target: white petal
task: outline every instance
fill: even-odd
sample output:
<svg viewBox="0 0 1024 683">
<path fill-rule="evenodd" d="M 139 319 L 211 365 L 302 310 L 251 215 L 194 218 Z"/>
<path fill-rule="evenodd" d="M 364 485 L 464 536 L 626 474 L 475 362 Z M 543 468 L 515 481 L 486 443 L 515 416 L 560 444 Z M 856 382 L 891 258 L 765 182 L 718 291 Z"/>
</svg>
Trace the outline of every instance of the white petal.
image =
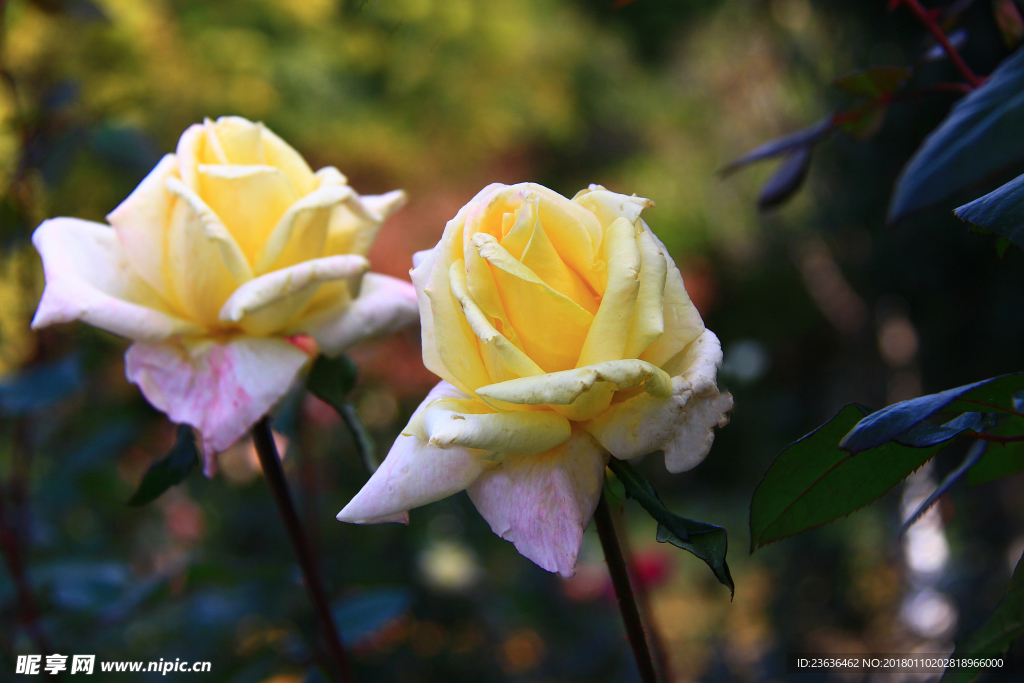
<svg viewBox="0 0 1024 683">
<path fill-rule="evenodd" d="M 441 448 L 432 445 L 414 435 L 402 434 L 396 441 L 384 461 L 359 492 L 337 516 L 340 521 L 359 523 L 375 523 L 387 521 L 398 521 L 395 517 L 410 509 L 445 498 L 464 489 L 493 464 L 481 456 L 481 451 L 457 446 Z M 467 395 L 446 382 L 441 382 L 430 392 L 413 417 L 414 422 L 426 406 L 438 399 L 447 398 L 469 399 Z"/>
<path fill-rule="evenodd" d="M 152 288 L 132 269 L 113 229 L 105 225 L 71 218 L 59 218 L 46 221 L 34 232 L 32 240 L 43 261 L 46 285 L 31 327 L 36 329 L 57 323 L 79 320 L 121 336 L 136 340 L 159 341 L 174 335 L 200 333 L 200 327 L 174 314 Z"/>
<path fill-rule="evenodd" d="M 667 397 L 656 397 L 649 394 L 641 394 L 611 406 L 607 411 L 589 423 L 586 428 L 612 455 L 620 459 L 634 458 L 660 449 L 665 451 L 667 469 L 675 473 L 687 470 L 699 464 L 709 451 L 714 437 L 714 427 L 728 424 L 728 412 L 732 406 L 732 395 L 720 393 L 715 383 L 715 374 L 722 357 L 720 344 L 712 332 L 706 331 L 699 339 L 691 343 L 677 363 L 683 368 L 680 375 L 672 378 L 672 394 Z"/>
<path fill-rule="evenodd" d="M 471 500 L 496 534 L 513 543 L 520 553 L 547 571 L 556 572 L 565 577 L 573 577 L 584 531 L 592 516 L 601 493 L 607 456 L 588 434 L 579 431 L 566 443 L 548 452 L 530 457 L 504 456 L 494 469 L 481 474 L 467 489 Z"/>
<path fill-rule="evenodd" d="M 359 276 L 369 268 L 369 263 L 362 256 L 346 255 L 316 259 L 262 275 L 240 286 L 227 300 L 218 315 L 222 321 L 238 323 L 250 334 L 263 335 L 278 331 L 296 315 L 313 297 L 323 282 Z"/>
<path fill-rule="evenodd" d="M 375 273 L 368 273 L 363 276 L 358 297 L 343 308 L 323 310 L 296 323 L 295 331 L 311 334 L 326 355 L 335 355 L 366 338 L 395 331 L 415 322 L 418 316 L 416 292 L 411 284 L 405 281 Z"/>
<path fill-rule="evenodd" d="M 214 454 L 225 449 L 238 439 L 285 395 L 310 356 L 283 339 L 242 337 L 222 344 L 207 340 L 155 343 L 136 342 L 126 352 L 126 374 L 129 381 L 135 383 L 153 406 L 165 413 L 172 422 L 192 425 L 201 433 L 207 459 L 205 470 L 210 477 L 215 470 Z"/>
<path fill-rule="evenodd" d="M 670 392 L 670 377 L 659 368 L 643 361 L 635 360 L 621 360 L 601 363 L 576 369 L 516 379 L 481 387 L 475 392 L 480 396 L 518 404 L 537 405 L 569 405 L 600 382 L 610 383 L 618 391 L 643 385 L 648 393 L 662 397 L 668 396 Z"/>
</svg>

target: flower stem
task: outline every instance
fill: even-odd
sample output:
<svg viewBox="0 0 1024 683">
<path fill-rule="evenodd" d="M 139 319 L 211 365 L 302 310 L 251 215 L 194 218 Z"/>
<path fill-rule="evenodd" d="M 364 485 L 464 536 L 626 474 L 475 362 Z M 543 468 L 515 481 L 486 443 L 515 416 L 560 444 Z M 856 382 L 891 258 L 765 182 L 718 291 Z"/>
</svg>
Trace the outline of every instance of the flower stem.
<svg viewBox="0 0 1024 683">
<path fill-rule="evenodd" d="M 325 645 L 340 681 L 350 683 L 354 680 L 346 653 L 329 607 L 327 595 L 320 578 L 308 539 L 299 519 L 288 485 L 270 427 L 269 418 L 265 416 L 253 428 L 253 439 L 265 478 L 277 505 L 287 532 L 305 579 L 306 585 L 317 616 Z"/>
<path fill-rule="evenodd" d="M 636 602 L 630 582 L 625 561 L 615 530 L 614 524 L 608 504 L 602 491 L 594 517 L 597 529 L 625 627 L 640 674 L 642 683 L 657 683 L 657 676 Z"/>
<path fill-rule="evenodd" d="M 891 9 L 900 4 L 904 4 L 915 14 L 922 23 L 933 35 L 946 52 L 949 59 L 974 89 L 979 86 L 986 80 L 979 77 L 972 71 L 952 44 L 932 14 L 920 4 L 919 0 L 896 0 L 890 3 Z"/>
</svg>

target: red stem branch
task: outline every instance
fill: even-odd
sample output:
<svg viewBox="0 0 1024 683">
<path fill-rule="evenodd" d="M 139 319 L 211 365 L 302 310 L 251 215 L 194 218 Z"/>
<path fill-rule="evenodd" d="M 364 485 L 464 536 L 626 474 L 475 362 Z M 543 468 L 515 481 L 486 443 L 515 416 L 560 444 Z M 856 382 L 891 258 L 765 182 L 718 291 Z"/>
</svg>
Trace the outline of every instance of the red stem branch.
<svg viewBox="0 0 1024 683">
<path fill-rule="evenodd" d="M 919 0 L 895 0 L 890 3 L 890 10 L 901 4 L 906 5 L 919 19 L 932 34 L 943 48 L 951 61 L 973 88 L 980 86 L 985 80 L 975 75 L 952 44 L 936 20 L 935 16 L 921 5 Z"/>
</svg>

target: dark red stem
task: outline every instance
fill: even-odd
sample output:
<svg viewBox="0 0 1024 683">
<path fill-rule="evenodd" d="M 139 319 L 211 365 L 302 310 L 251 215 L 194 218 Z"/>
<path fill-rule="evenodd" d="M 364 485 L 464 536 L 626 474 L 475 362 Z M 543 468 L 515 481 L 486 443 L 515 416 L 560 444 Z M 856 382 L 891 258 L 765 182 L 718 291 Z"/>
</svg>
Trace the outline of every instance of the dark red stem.
<svg viewBox="0 0 1024 683">
<path fill-rule="evenodd" d="M 896 0 L 890 3 L 890 10 L 899 4 L 904 4 L 912 11 L 932 34 L 943 48 L 951 61 L 973 88 L 980 86 L 985 80 L 975 75 L 949 40 L 945 33 L 939 25 L 934 14 L 923 7 L 918 0 Z"/>
<path fill-rule="evenodd" d="M 657 683 L 656 673 L 637 605 L 630 582 L 626 565 L 615 530 L 614 524 L 608 504 L 602 491 L 594 517 L 595 523 L 607 564 L 625 627 L 639 671 L 642 683 Z"/>
<path fill-rule="evenodd" d="M 304 576 L 306 585 L 318 619 L 324 644 L 336 670 L 336 674 L 342 683 L 353 683 L 353 678 L 350 665 L 339 633 L 334 622 L 326 592 L 322 583 L 308 538 L 301 523 L 292 498 L 272 433 L 268 417 L 263 417 L 253 428 L 253 440 L 267 483 L 275 500 L 290 541 Z"/>
</svg>

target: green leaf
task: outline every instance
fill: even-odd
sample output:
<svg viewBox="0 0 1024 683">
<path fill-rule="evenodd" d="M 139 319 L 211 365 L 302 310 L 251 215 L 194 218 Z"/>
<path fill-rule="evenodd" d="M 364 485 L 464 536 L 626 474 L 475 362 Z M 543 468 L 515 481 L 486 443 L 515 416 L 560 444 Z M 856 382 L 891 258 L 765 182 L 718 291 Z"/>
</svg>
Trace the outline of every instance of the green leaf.
<svg viewBox="0 0 1024 683">
<path fill-rule="evenodd" d="M 358 370 L 354 362 L 346 356 L 342 355 L 335 358 L 329 358 L 322 353 L 315 362 L 310 372 L 307 382 L 308 390 L 340 412 L 339 406 L 346 403 L 346 397 L 353 389 L 356 382 Z"/>
<path fill-rule="evenodd" d="M 877 98 L 900 89 L 912 73 L 907 67 L 878 66 L 855 70 L 834 80 L 833 85 L 849 95 Z"/>
<path fill-rule="evenodd" d="M 191 428 L 186 425 L 179 425 L 176 442 L 166 456 L 152 464 L 143 477 L 138 489 L 127 504 L 133 506 L 144 505 L 156 499 L 172 486 L 176 485 L 183 481 L 193 468 L 201 462 Z"/>
<path fill-rule="evenodd" d="M 361 458 L 371 475 L 379 465 L 377 458 L 375 441 L 360 419 L 356 410 L 347 400 L 347 396 L 354 388 L 358 372 L 357 365 L 347 357 L 343 355 L 336 358 L 331 358 L 321 355 L 314 364 L 307 381 L 307 387 L 310 392 L 333 407 L 342 418 L 352 435 Z"/>
<path fill-rule="evenodd" d="M 986 623 L 966 636 L 956 647 L 955 654 L 973 657 L 988 657 L 997 656 L 1005 652 L 1013 642 L 1024 635 L 1024 558 L 1018 562 L 1005 596 Z M 976 679 L 981 672 L 982 668 L 959 667 L 948 670 L 940 683 L 968 683 Z"/>
<path fill-rule="evenodd" d="M 718 173 L 723 177 L 727 176 L 747 165 L 759 161 L 788 154 L 799 148 L 812 146 L 821 140 L 834 129 L 833 117 L 829 116 L 810 127 L 795 132 L 768 142 L 756 148 L 747 154 L 735 160 L 719 170 Z"/>
<path fill-rule="evenodd" d="M 968 483 L 972 486 L 1004 478 L 1024 470 L 1024 442 L 1003 444 L 992 443 L 982 459 L 969 470 L 968 477 Z M 1007 436 L 1024 434 L 1024 419 L 1014 416 L 1005 416 L 996 427 L 986 431 L 994 435 Z"/>
<path fill-rule="evenodd" d="M 751 550 L 846 516 L 876 500 L 934 456 L 942 448 L 942 444 L 928 448 L 916 448 L 889 443 L 853 455 L 839 447 L 839 440 L 869 412 L 862 406 L 850 404 L 824 425 L 787 447 L 772 464 L 755 492 L 751 506 Z"/>
<path fill-rule="evenodd" d="M 864 418 L 841 440 L 840 447 L 852 453 L 861 452 L 878 446 L 906 433 L 933 415 L 942 412 L 956 413 L 965 412 L 1013 412 L 1012 403 L 1014 392 L 1024 389 L 1024 373 L 1016 373 L 988 379 L 891 405 Z"/>
<path fill-rule="evenodd" d="M 625 488 L 626 495 L 635 500 L 658 522 L 657 541 L 670 543 L 695 555 L 707 563 L 719 581 L 730 589 L 730 596 L 734 596 L 735 586 L 726 559 L 728 546 L 726 530 L 721 527 L 681 517 L 673 513 L 666 508 L 649 482 L 628 462 L 612 458 L 608 466 Z"/>
<path fill-rule="evenodd" d="M 796 148 L 788 153 L 775 172 L 763 187 L 758 199 L 758 205 L 761 210 L 766 210 L 781 205 L 790 199 L 802 186 L 807 176 L 810 166 L 812 145 L 808 144 Z"/>
<path fill-rule="evenodd" d="M 901 172 L 889 209 L 888 221 L 892 223 L 912 212 L 932 206 L 981 183 L 993 175 L 1008 168 L 1024 159 L 1024 136 L 1019 134 L 1024 127 L 1024 50 L 1019 49 L 1001 63 L 985 83 L 956 103 L 945 120 L 929 136 Z"/>
<path fill-rule="evenodd" d="M 1024 249 L 1024 174 L 986 195 L 955 209 L 954 213 L 962 220 L 1006 239 Z"/>
<path fill-rule="evenodd" d="M 918 507 L 904 522 L 899 532 L 901 536 L 915 523 L 966 473 L 982 459 L 988 447 L 988 442 L 979 440 L 972 443 L 963 461 L 955 470 L 949 473 L 939 485 Z"/>
</svg>

